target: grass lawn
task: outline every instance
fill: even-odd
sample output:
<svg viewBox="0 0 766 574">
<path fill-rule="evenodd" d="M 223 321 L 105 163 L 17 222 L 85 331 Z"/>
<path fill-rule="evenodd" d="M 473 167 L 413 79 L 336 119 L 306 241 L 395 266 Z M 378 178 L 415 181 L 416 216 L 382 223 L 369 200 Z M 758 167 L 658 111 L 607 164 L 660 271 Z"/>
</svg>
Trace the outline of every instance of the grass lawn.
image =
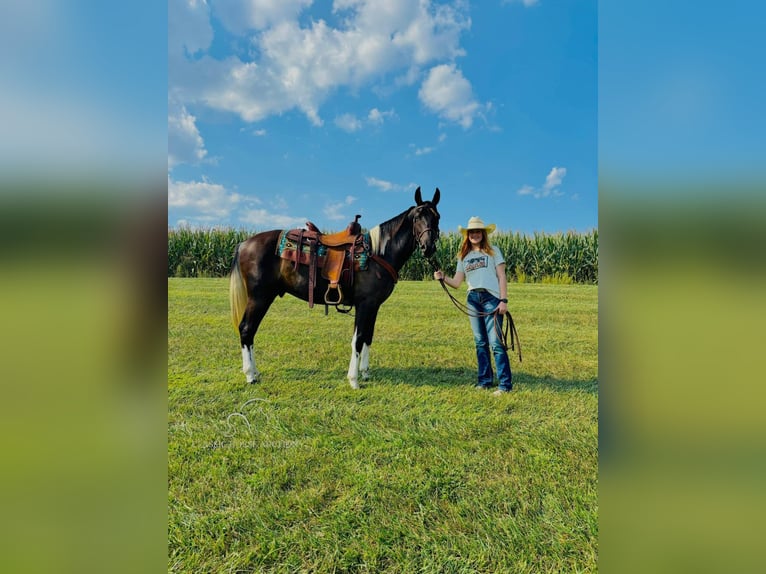
<svg viewBox="0 0 766 574">
<path fill-rule="evenodd" d="M 468 318 L 458 313 L 436 282 L 401 282 L 380 310 L 370 359 L 371 379 L 354 392 L 346 380 L 354 319 L 289 297 L 275 300 L 255 339 L 255 357 L 263 382 L 248 386 L 242 373 L 238 335 L 229 322 L 228 279 L 169 279 L 168 438 L 168 570 L 174 572 L 593 572 L 597 570 L 598 287 L 578 285 L 509 284 L 509 303 L 522 343 L 523 363 L 511 355 L 515 391 L 497 398 L 474 388 L 476 359 Z M 464 301 L 464 287 L 455 295 Z"/>
</svg>

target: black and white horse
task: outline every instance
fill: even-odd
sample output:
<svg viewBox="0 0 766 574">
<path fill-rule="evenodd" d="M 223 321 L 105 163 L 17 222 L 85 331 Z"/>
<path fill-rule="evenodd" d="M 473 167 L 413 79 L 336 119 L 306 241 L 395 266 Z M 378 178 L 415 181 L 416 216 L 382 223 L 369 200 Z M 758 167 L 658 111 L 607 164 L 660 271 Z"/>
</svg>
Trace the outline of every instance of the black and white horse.
<svg viewBox="0 0 766 574">
<path fill-rule="evenodd" d="M 417 247 L 426 258 L 434 254 L 439 236 L 439 215 L 437 207 L 441 194 L 437 187 L 431 201 L 423 201 L 419 186 L 415 193 L 416 204 L 393 218 L 370 229 L 371 252 L 367 270 L 354 272 L 351 288 L 344 288 L 342 305 L 356 307 L 351 357 L 347 377 L 352 388 L 359 389 L 358 378 L 368 379 L 370 350 L 378 310 L 391 294 L 397 281 L 399 272 Z M 280 257 L 277 249 L 282 230 L 261 232 L 240 243 L 235 252 L 230 281 L 230 300 L 233 324 L 239 330 L 244 372 L 248 383 L 256 382 L 260 376 L 253 353 L 253 341 L 260 324 L 275 298 L 287 293 L 304 300 L 309 301 L 309 271 L 307 266 L 298 266 Z M 328 281 L 317 275 L 313 298 L 321 301 L 328 288 Z"/>
</svg>

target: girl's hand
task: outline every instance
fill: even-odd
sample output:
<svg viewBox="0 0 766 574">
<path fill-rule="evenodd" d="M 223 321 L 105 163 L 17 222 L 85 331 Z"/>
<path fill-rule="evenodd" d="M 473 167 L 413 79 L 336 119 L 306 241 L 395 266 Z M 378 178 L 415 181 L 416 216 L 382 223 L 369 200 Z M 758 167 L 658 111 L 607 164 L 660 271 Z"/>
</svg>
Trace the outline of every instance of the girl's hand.
<svg viewBox="0 0 766 574">
<path fill-rule="evenodd" d="M 444 275 L 442 271 L 440 270 L 436 271 L 435 271 L 433 275 L 435 280 L 439 280 L 440 281 L 444 279 Z"/>
<path fill-rule="evenodd" d="M 507 313 L 507 303 L 501 301 L 498 306 L 498 310 L 497 308 L 499 314 L 503 315 Z"/>
</svg>

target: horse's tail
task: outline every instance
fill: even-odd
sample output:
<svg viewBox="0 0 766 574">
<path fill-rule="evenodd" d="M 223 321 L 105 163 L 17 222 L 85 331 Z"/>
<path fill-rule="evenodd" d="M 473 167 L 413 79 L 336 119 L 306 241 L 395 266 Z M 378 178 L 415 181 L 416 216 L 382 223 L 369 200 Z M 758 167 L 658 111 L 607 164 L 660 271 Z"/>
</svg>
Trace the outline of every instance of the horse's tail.
<svg viewBox="0 0 766 574">
<path fill-rule="evenodd" d="M 243 316 L 247 302 L 247 291 L 244 278 L 241 273 L 239 261 L 239 252 L 241 243 L 236 246 L 230 277 L 230 288 L 229 292 L 231 315 L 233 325 L 235 329 L 239 330 L 239 325 Z"/>
</svg>

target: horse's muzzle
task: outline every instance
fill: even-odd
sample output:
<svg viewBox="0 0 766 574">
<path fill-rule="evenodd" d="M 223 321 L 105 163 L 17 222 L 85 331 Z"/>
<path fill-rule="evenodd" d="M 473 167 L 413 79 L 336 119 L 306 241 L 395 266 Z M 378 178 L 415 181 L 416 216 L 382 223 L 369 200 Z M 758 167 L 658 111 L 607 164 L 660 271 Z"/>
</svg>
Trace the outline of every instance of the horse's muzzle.
<svg viewBox="0 0 766 574">
<path fill-rule="evenodd" d="M 425 246 L 420 245 L 421 254 L 425 257 L 431 257 L 436 251 L 436 245 L 434 244 L 430 244 Z"/>
</svg>

